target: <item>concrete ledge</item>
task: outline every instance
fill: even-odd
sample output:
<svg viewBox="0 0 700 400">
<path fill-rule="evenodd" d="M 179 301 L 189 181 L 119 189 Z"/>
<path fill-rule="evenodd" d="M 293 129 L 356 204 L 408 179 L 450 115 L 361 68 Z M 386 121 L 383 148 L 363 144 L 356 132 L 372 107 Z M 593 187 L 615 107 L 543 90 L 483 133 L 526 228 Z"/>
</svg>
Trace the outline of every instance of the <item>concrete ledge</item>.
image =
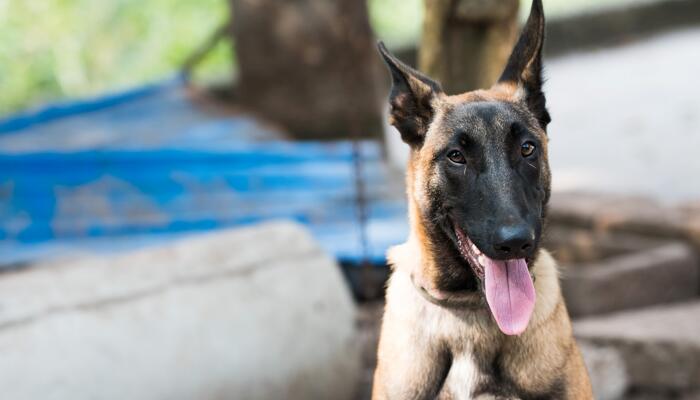
<svg viewBox="0 0 700 400">
<path fill-rule="evenodd" d="M 571 317 L 578 317 L 693 299 L 700 293 L 700 278 L 695 255 L 693 249 L 681 242 L 670 243 L 593 263 L 564 269 L 562 275 L 562 289 Z"/>
<path fill-rule="evenodd" d="M 25 270 L 0 275 L 0 385 L 5 399 L 205 399 L 352 398 L 359 375 L 359 353 L 355 341 L 355 312 L 351 297 L 337 265 L 324 254 L 300 225 L 279 223 L 199 236 L 158 248 L 146 249 L 124 255 L 44 263 Z"/>
<path fill-rule="evenodd" d="M 549 215 L 552 223 L 587 227 L 599 231 L 624 232 L 641 234 L 661 238 L 682 239 L 700 250 L 700 206 L 675 207 L 677 208 L 666 207 L 652 200 L 644 198 L 605 194 L 585 193 L 557 193 L 552 196 L 550 204 Z"/>
<path fill-rule="evenodd" d="M 582 320 L 574 323 L 574 331 L 579 341 L 585 345 L 613 349 L 618 353 L 624 362 L 628 394 L 648 394 L 656 399 L 679 398 L 683 395 L 697 393 L 700 387 L 700 300 L 676 305 L 656 307 L 633 312 L 620 313 L 608 316 Z"/>
<path fill-rule="evenodd" d="M 584 49 L 597 48 L 605 46 L 618 45 L 645 38 L 665 31 L 676 30 L 700 23 L 700 0 L 656 0 L 654 1 L 639 1 L 615 7 L 607 7 L 589 12 L 550 20 L 547 27 L 547 40 L 545 52 L 550 55 L 559 55 Z"/>
</svg>

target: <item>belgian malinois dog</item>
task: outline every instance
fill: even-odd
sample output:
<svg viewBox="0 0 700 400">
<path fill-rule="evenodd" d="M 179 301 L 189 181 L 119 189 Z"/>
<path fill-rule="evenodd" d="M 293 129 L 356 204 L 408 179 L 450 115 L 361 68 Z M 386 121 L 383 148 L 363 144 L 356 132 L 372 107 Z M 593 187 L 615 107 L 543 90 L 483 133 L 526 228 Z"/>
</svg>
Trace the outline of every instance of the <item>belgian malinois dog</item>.
<svg viewBox="0 0 700 400">
<path fill-rule="evenodd" d="M 379 49 L 391 72 L 393 85 L 390 95 L 391 121 L 411 149 L 406 179 L 411 231 L 407 242 L 388 250 L 393 271 L 387 290 L 372 399 L 593 399 L 588 374 L 573 336 L 569 316 L 561 295 L 555 261 L 540 245 L 550 190 L 550 173 L 547 157 L 547 126 L 550 120 L 542 90 L 542 48 L 544 36 L 544 17 L 541 0 L 534 0 L 528 20 L 499 81 L 492 88 L 447 96 L 436 82 L 397 60 L 380 42 Z"/>
</svg>

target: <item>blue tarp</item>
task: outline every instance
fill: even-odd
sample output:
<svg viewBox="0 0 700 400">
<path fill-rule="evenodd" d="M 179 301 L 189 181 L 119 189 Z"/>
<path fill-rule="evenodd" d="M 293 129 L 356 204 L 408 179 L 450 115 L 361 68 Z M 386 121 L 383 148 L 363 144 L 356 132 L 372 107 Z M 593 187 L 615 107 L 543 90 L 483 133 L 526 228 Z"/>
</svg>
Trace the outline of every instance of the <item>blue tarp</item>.
<svg viewBox="0 0 700 400">
<path fill-rule="evenodd" d="M 76 251 L 108 251 L 173 239 L 187 234 L 274 219 L 292 219 L 307 225 L 323 246 L 343 262 L 360 262 L 365 255 L 361 245 L 353 157 L 360 156 L 368 211 L 368 256 L 375 262 L 383 262 L 386 247 L 404 240 L 407 231 L 406 211 L 400 184 L 382 160 L 379 143 L 363 141 L 355 153 L 351 142 L 296 142 L 285 139 L 248 116 L 213 112 L 197 105 L 178 79 L 98 99 L 51 106 L 0 121 L 0 263 L 22 262 L 41 257 Z"/>
</svg>

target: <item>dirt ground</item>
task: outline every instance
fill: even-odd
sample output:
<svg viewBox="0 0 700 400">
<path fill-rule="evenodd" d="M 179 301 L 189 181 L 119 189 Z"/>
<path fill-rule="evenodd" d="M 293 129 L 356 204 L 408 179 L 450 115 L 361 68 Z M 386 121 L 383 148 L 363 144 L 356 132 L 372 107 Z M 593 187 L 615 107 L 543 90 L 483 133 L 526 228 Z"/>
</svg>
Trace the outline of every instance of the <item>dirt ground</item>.
<svg viewBox="0 0 700 400">
<path fill-rule="evenodd" d="M 378 343 L 380 325 L 384 303 L 383 301 L 371 301 L 358 304 L 358 331 L 362 354 L 362 361 L 363 369 L 360 382 L 358 384 L 357 400 L 370 400 L 374 369 L 376 365 L 376 351 Z"/>
</svg>

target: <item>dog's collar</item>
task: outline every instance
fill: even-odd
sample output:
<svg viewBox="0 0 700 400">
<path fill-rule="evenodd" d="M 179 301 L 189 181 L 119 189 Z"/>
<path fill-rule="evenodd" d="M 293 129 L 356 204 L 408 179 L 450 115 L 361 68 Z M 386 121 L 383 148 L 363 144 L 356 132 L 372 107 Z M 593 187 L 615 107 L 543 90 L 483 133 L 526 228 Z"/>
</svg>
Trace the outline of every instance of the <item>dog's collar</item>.
<svg viewBox="0 0 700 400">
<path fill-rule="evenodd" d="M 473 296 L 474 292 L 463 291 L 459 292 L 451 292 L 449 297 L 443 298 L 438 298 L 430 294 L 430 292 L 423 286 L 416 282 L 413 276 L 411 274 L 411 282 L 418 293 L 426 300 L 431 303 L 442 307 L 464 309 L 480 309 L 484 307 L 484 303 L 481 299 L 476 301 Z M 469 296 L 469 299 L 464 297 Z"/>
</svg>

